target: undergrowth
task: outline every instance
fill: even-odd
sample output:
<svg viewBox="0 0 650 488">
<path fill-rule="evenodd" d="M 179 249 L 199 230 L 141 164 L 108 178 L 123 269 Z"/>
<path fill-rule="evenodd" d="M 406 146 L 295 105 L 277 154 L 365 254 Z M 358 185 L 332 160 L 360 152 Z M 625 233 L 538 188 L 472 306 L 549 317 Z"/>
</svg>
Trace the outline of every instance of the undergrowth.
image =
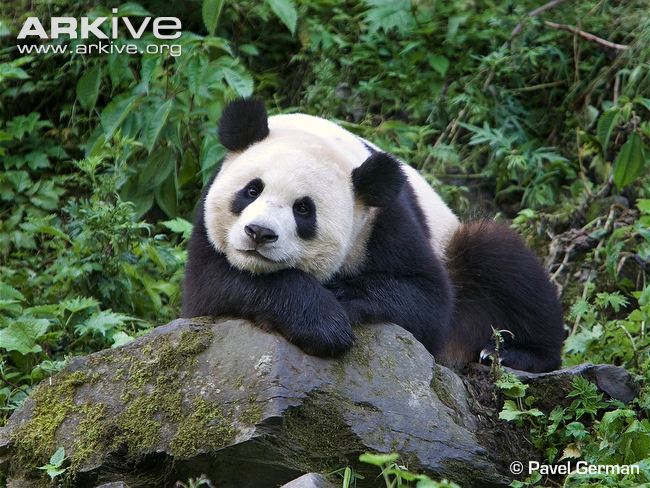
<svg viewBox="0 0 650 488">
<path fill-rule="evenodd" d="M 650 288 L 647 277 L 650 254 L 650 15 L 646 0 L 561 2 L 536 15 L 528 15 L 540 2 L 497 0 L 487 4 L 465 0 L 451 2 L 294 0 L 171 2 L 145 0 L 139 3 L 37 0 L 33 2 L 4 2 L 0 8 L 0 383 L 2 422 L 22 403 L 35 384 L 62 368 L 66 358 L 120 345 L 178 315 L 180 285 L 194 206 L 201 188 L 226 152 L 217 139 L 216 124 L 224 104 L 236 96 L 261 95 L 272 113 L 300 111 L 333 119 L 415 166 L 461 216 L 488 215 L 509 220 L 543 258 L 566 308 L 567 339 L 563 357 L 566 366 L 588 361 L 622 365 L 641 381 L 640 395 L 624 406 L 600 397 L 589 384 L 576 380 L 571 405 L 548 412 L 539 410 L 522 386 L 500 383 L 506 397 L 503 420 L 529 424 L 532 442 L 552 462 L 570 458 L 597 463 L 640 462 L 647 477 L 648 439 L 650 342 L 646 330 L 650 313 Z M 54 15 L 122 16 L 175 15 L 183 20 L 182 55 L 20 55 L 17 34 L 25 18 L 36 15 L 45 23 Z M 560 481 L 571 486 L 630 486 L 639 480 L 613 477 L 587 480 L 571 477 Z M 66 454 L 56 451 L 45 471 L 56 475 Z M 141 42 L 155 42 L 147 33 Z"/>
</svg>

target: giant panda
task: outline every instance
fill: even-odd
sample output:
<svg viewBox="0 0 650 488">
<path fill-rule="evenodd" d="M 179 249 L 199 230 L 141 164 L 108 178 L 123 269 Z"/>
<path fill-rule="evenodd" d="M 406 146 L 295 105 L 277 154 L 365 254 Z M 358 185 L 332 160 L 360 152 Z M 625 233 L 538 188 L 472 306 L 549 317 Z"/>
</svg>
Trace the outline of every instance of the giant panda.
<svg viewBox="0 0 650 488">
<path fill-rule="evenodd" d="M 558 368 L 564 335 L 562 312 L 556 292 L 539 260 L 508 227 L 487 220 L 463 224 L 415 169 L 330 121 L 303 114 L 267 116 L 263 102 L 256 99 L 238 99 L 225 107 L 218 127 L 219 139 L 228 152 L 216 174 L 203 191 L 189 244 L 182 303 L 182 316 L 231 315 L 247 318 L 266 329 L 277 331 L 311 355 L 336 356 L 354 345 L 354 324 L 390 321 L 410 331 L 441 363 L 456 366 L 492 356 L 495 350 L 494 329 L 500 330 L 504 341 L 497 354 L 503 366 L 540 373 Z"/>
</svg>

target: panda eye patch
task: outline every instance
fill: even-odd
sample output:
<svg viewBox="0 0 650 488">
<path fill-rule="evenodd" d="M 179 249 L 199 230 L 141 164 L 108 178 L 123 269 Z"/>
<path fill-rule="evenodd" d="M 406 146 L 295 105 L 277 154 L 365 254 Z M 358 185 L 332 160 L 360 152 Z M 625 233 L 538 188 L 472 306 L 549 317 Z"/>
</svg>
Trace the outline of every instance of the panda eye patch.
<svg viewBox="0 0 650 488">
<path fill-rule="evenodd" d="M 296 222 L 298 235 L 303 239 L 310 239 L 315 237 L 317 225 L 316 212 L 316 208 L 315 204 L 311 198 L 306 196 L 294 201 L 293 208 L 294 217 Z"/>
<path fill-rule="evenodd" d="M 243 188 L 235 193 L 233 200 L 231 203 L 231 210 L 234 214 L 238 215 L 249 205 L 256 199 L 257 199 L 264 189 L 264 182 L 259 178 L 255 178 L 247 183 Z"/>
</svg>

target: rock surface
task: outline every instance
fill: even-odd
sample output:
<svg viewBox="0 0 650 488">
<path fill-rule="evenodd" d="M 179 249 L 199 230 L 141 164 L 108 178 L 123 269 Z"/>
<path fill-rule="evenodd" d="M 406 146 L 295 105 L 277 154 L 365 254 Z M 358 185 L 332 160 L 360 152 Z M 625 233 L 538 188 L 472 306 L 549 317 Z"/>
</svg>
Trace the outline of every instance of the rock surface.
<svg viewBox="0 0 650 488">
<path fill-rule="evenodd" d="M 316 473 L 308 473 L 282 486 L 281 488 L 336 488 L 336 485 L 327 480 L 324 476 Z"/>
<path fill-rule="evenodd" d="M 431 355 L 405 330 L 392 324 L 358 327 L 356 346 L 341 359 L 324 359 L 308 356 L 276 334 L 267 333 L 242 320 L 176 320 L 127 345 L 73 360 L 64 371 L 42 384 L 0 431 L 0 467 L 8 473 L 15 486 L 42 486 L 43 473 L 33 468 L 45 464 L 57 447 L 64 446 L 77 487 L 91 487 L 119 480 L 131 488 L 173 486 L 174 482 L 205 475 L 218 487 L 277 487 L 307 472 L 327 473 L 349 465 L 366 477 L 357 486 L 376 486 L 378 471 L 357 461 L 360 452 L 398 452 L 408 467 L 436 478 L 448 478 L 466 486 L 505 486 L 511 481 L 505 467 L 514 458 L 494 449 L 502 442 L 484 442 L 488 434 L 476 410 L 476 398 L 459 375 L 435 363 Z M 558 383 L 558 395 L 568 391 L 560 373 L 529 377 L 525 381 Z M 522 455 L 514 446 L 510 451 Z"/>
<path fill-rule="evenodd" d="M 562 388 L 557 388 L 557 385 L 562 382 L 570 382 L 573 377 L 581 376 L 587 379 L 596 385 L 602 391 L 612 398 L 626 403 L 635 398 L 638 393 L 638 386 L 634 381 L 630 374 L 623 368 L 612 365 L 605 364 L 597 365 L 587 363 L 572 367 L 547 373 L 532 373 L 512 370 L 522 381 L 528 383 L 532 382 L 536 388 L 540 388 L 545 384 L 550 384 L 554 386 L 556 391 L 561 392 Z"/>
</svg>

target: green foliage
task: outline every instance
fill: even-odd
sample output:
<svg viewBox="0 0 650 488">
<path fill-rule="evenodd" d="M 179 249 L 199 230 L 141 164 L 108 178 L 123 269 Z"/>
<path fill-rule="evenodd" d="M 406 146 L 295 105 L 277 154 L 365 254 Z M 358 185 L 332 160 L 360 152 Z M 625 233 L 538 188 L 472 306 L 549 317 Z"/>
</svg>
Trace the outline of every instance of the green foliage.
<svg viewBox="0 0 650 488">
<path fill-rule="evenodd" d="M 301 111 L 333 119 L 414 165 L 461 216 L 498 213 L 509 219 L 544 259 L 567 309 L 568 336 L 563 357 L 566 366 L 587 361 L 623 365 L 639 378 L 643 389 L 633 404 L 624 406 L 602 399 L 592 385 L 576 380 L 569 405 L 545 413 L 516 377 L 496 371 L 505 406 L 500 417 L 531 428 L 531 442 L 551 460 L 582 458 L 594 463 L 647 458 L 648 416 L 650 412 L 650 343 L 646 330 L 650 317 L 650 174 L 648 167 L 650 136 L 650 19 L 646 0 L 563 2 L 534 17 L 527 16 L 540 2 L 457 2 L 289 0 L 244 1 L 203 0 L 191 3 L 153 0 L 131 3 L 58 0 L 54 2 L 10 3 L 0 8 L 0 352 L 0 405 L 5 417 L 25 399 L 34 384 L 61 368 L 68 357 L 117 346 L 178 315 L 179 290 L 193 210 L 200 191 L 226 153 L 217 138 L 216 125 L 225 103 L 237 96 L 260 95 L 272 112 Z M 45 20 L 54 15 L 99 17 L 176 15 L 182 19 L 181 53 L 72 55 L 58 54 L 21 55 L 15 48 L 18 29 L 28 14 Z M 387 458 L 371 458 L 395 484 L 424 483 Z M 546 20 L 562 22 L 626 47 L 617 51 L 545 24 Z M 643 478 L 578 479 L 572 476 L 565 481 L 569 486 L 636 486 Z M 159 43 L 148 32 L 135 44 Z M 349 486 L 354 484 L 354 472 L 341 471 Z M 61 47 L 62 39 L 43 41 Z"/>
<path fill-rule="evenodd" d="M 538 409 L 527 410 L 512 400 L 505 400 L 503 409 L 499 416 L 503 420 L 516 422 L 522 425 L 529 425 L 531 429 L 531 438 L 535 447 L 546 454 L 546 463 L 558 463 L 569 460 L 576 461 L 582 459 L 592 465 L 624 465 L 639 464 L 640 471 L 637 479 L 625 479 L 614 474 L 607 474 L 598 481 L 604 486 L 634 486 L 634 482 L 650 480 L 650 466 L 642 462 L 650 456 L 650 422 L 645 418 L 639 418 L 639 414 L 632 409 L 623 407 L 619 402 L 605 402 L 602 395 L 594 384 L 582 377 L 575 377 L 572 381 L 572 391 L 567 395 L 571 401 L 568 407 L 557 406 L 546 414 Z M 505 397 L 521 398 L 525 393 L 527 385 L 522 386 L 516 378 L 509 378 L 504 382 L 496 382 Z M 581 486 L 589 480 L 578 475 L 570 475 L 565 482 L 570 486 Z M 524 483 L 516 482 L 513 486 L 537 485 L 541 478 L 539 473 L 534 473 Z M 526 405 L 532 405 L 537 401 L 534 397 L 526 397 Z"/>
<path fill-rule="evenodd" d="M 62 466 L 66 459 L 65 455 L 65 451 L 64 447 L 59 447 L 56 451 L 51 457 L 48 463 L 38 468 L 45 471 L 49 475 L 51 480 L 53 480 L 63 474 L 67 469 L 62 467 Z"/>
<path fill-rule="evenodd" d="M 433 480 L 425 475 L 417 474 L 410 471 L 404 466 L 399 463 L 399 455 L 394 453 L 387 454 L 367 453 L 360 455 L 359 460 L 363 463 L 375 466 L 382 471 L 380 474 L 387 488 L 459 488 L 457 484 L 444 480 L 439 482 Z M 356 474 L 349 468 L 345 468 L 336 472 L 343 477 L 342 487 L 347 488 L 356 486 L 356 479 L 363 479 L 363 476 Z"/>
</svg>

